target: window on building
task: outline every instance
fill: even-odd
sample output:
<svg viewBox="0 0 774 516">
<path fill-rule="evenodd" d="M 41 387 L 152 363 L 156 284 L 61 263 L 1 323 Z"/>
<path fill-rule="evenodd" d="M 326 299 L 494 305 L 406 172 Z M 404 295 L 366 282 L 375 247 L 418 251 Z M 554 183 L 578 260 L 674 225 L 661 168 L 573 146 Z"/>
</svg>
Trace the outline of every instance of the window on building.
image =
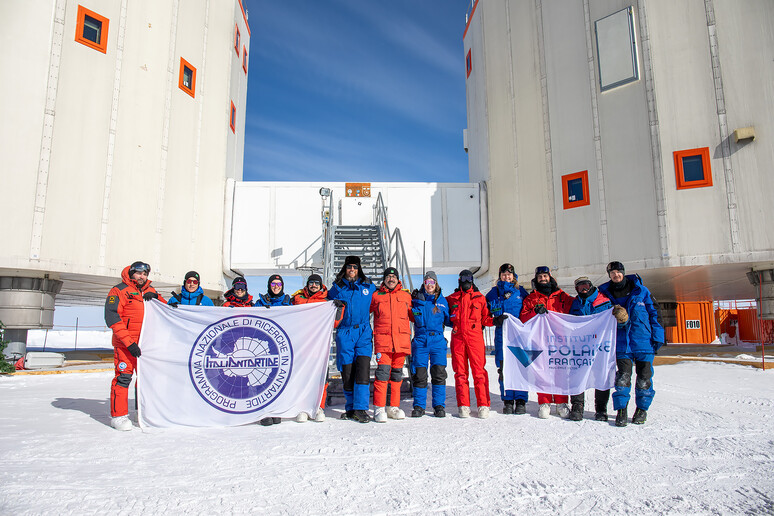
<svg viewBox="0 0 774 516">
<path fill-rule="evenodd" d="M 584 171 L 562 176 L 563 209 L 567 209 L 588 205 L 590 204 L 588 180 L 588 171 Z"/>
<path fill-rule="evenodd" d="M 633 10 L 631 6 L 596 21 L 595 26 L 598 68 L 600 86 L 600 90 L 604 91 L 639 79 L 637 49 Z"/>
<path fill-rule="evenodd" d="M 467 75 L 465 76 L 469 77 L 471 73 L 472 69 L 472 62 L 471 51 L 469 48 L 469 50 L 466 57 L 466 71 Z"/>
<path fill-rule="evenodd" d="M 235 25 L 234 46 L 237 56 L 241 55 L 240 54 L 240 32 L 237 25 Z"/>
<path fill-rule="evenodd" d="M 195 98 L 196 74 L 196 68 L 181 57 L 180 61 L 179 82 L 179 88 L 189 94 L 190 96 Z"/>
<path fill-rule="evenodd" d="M 713 185 L 709 152 L 709 147 L 693 149 L 673 152 L 675 162 L 676 184 L 677 189 L 684 189 L 702 187 L 708 187 Z"/>
<path fill-rule="evenodd" d="M 106 54 L 108 34 L 109 20 L 108 19 L 80 5 L 78 7 L 76 28 L 75 41 Z"/>
<path fill-rule="evenodd" d="M 247 48 L 243 46 L 242 62 L 242 66 L 245 73 L 247 73 L 248 59 L 248 54 L 246 49 Z"/>
<path fill-rule="evenodd" d="M 230 106 L 230 115 L 229 124 L 233 134 L 234 132 L 235 134 L 236 116 L 236 109 L 234 104 L 232 100 Z"/>
</svg>

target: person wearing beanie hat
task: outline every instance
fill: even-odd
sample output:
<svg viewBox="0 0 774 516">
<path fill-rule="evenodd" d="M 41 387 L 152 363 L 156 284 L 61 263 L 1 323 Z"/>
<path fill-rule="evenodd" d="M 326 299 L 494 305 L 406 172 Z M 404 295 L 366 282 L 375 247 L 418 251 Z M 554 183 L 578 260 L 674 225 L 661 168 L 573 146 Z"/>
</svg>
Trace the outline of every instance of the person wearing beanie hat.
<svg viewBox="0 0 774 516">
<path fill-rule="evenodd" d="M 372 331 L 370 323 L 370 311 L 371 299 L 376 289 L 375 285 L 365 275 L 362 270 L 360 260 L 357 256 L 346 256 L 345 262 L 328 292 L 328 299 L 345 305 L 344 313 L 336 334 L 337 368 L 341 371 L 345 401 L 345 412 L 341 417 L 363 423 L 372 420 L 368 414 L 370 391 L 370 368 L 372 349 Z"/>
<path fill-rule="evenodd" d="M 447 350 L 447 342 L 444 336 L 444 326 L 449 324 L 449 308 L 434 271 L 428 271 L 423 277 L 423 285 L 412 293 L 412 309 L 414 317 L 414 337 L 411 348 L 411 365 L 413 392 L 414 396 L 411 417 L 420 417 L 424 415 L 427 401 L 428 361 L 430 365 L 430 375 L 432 386 L 432 405 L 435 417 L 445 417 Z"/>
<path fill-rule="evenodd" d="M 504 390 L 503 368 L 503 324 L 507 318 L 508 314 L 518 318 L 521 312 L 523 301 L 528 295 L 526 290 L 518 284 L 518 278 L 513 265 L 509 263 L 503 263 L 499 269 L 499 278 L 494 287 L 485 295 L 495 326 L 495 362 L 498 369 L 498 379 L 500 390 L 500 396 L 503 403 L 503 414 L 525 414 L 528 397 L 528 391 Z"/>
<path fill-rule="evenodd" d="M 616 345 L 617 370 L 615 380 L 613 398 L 613 407 L 617 412 L 615 425 L 621 427 L 628 426 L 628 406 L 631 395 L 632 372 L 636 372 L 635 395 L 636 409 L 631 421 L 634 424 L 644 424 L 655 393 L 653 386 L 653 362 L 654 356 L 665 341 L 664 330 L 659 320 L 657 305 L 651 294 L 637 274 L 625 275 L 625 268 L 621 262 L 613 261 L 606 268 L 610 281 L 599 286 L 599 290 L 611 300 L 614 312 L 619 312 Z M 625 309 L 626 317 L 620 309 Z"/>
<path fill-rule="evenodd" d="M 374 316 L 373 322 L 374 350 L 378 366 L 375 372 L 373 401 L 374 407 L 374 422 L 386 422 L 388 418 L 395 419 L 405 419 L 405 413 L 400 407 L 400 397 L 402 382 L 402 370 L 406 356 L 411 352 L 411 323 L 415 319 L 411 307 L 411 295 L 402 288 L 397 269 L 389 267 L 383 272 L 383 281 L 371 300 L 370 311 Z M 388 381 L 391 392 L 389 407 L 386 400 Z"/>
<path fill-rule="evenodd" d="M 205 296 L 204 292 L 200 284 L 200 275 L 195 271 L 190 271 L 184 276 L 184 281 L 179 294 L 174 292 L 171 293 L 171 297 L 167 305 L 174 307 L 179 305 L 208 306 L 215 306 L 209 297 Z"/>
<path fill-rule="evenodd" d="M 320 275 L 316 274 L 311 274 L 307 279 L 305 287 L 297 291 L 292 297 L 291 305 L 297 305 L 324 302 L 328 301 L 328 290 L 323 283 Z M 320 405 L 313 417 L 313 421 L 322 422 L 326 419 L 324 410 L 327 396 L 327 391 L 329 384 L 326 372 L 326 381 L 321 399 Z M 296 422 L 305 422 L 310 419 L 310 414 L 301 411 L 296 417 Z M 334 327 L 337 327 L 341 319 L 343 306 L 338 308 Z"/>
<path fill-rule="evenodd" d="M 446 298 L 449 307 L 452 330 L 451 343 L 452 367 L 455 374 L 455 388 L 459 418 L 470 417 L 469 368 L 472 372 L 479 418 L 486 419 L 489 415 L 490 405 L 488 373 L 485 368 L 485 345 L 483 337 L 483 326 L 493 326 L 492 318 L 489 312 L 486 300 L 475 285 L 472 272 L 468 270 L 461 270 L 458 279 L 459 288 Z"/>
<path fill-rule="evenodd" d="M 144 302 L 156 299 L 164 303 L 166 301 L 158 294 L 148 278 L 151 266 L 141 261 L 137 261 L 124 268 L 121 275 L 122 282 L 111 288 L 105 301 L 105 323 L 112 331 L 112 342 L 114 353 L 115 374 L 111 384 L 110 403 L 111 425 L 114 429 L 121 431 L 130 431 L 133 427 L 128 415 L 128 389 L 137 366 L 137 360 L 142 354 L 138 343 L 144 316 Z"/>
<path fill-rule="evenodd" d="M 225 307 L 249 307 L 253 306 L 252 296 L 248 293 L 248 289 L 246 279 L 241 276 L 237 276 L 232 282 L 232 288 L 224 294 L 226 300 L 223 305 Z"/>
<path fill-rule="evenodd" d="M 273 274 L 268 278 L 267 285 L 267 294 L 259 295 L 255 305 L 269 308 L 273 306 L 289 306 L 291 303 L 291 297 L 284 293 L 284 281 L 281 275 L 277 274 Z"/>
<path fill-rule="evenodd" d="M 575 289 L 578 295 L 573 301 L 569 314 L 578 316 L 598 314 L 608 310 L 612 307 L 610 300 L 596 288 L 588 277 L 582 276 L 575 280 Z M 607 408 L 611 390 L 597 390 L 595 392 L 595 421 L 608 421 Z M 585 403 L 585 392 L 570 396 L 571 407 L 569 419 L 573 421 L 582 421 Z"/>
<path fill-rule="evenodd" d="M 520 316 L 521 322 L 526 322 L 536 315 L 544 314 L 548 311 L 568 314 L 574 298 L 559 288 L 557 282 L 550 273 L 550 268 L 546 266 L 538 266 L 535 270 L 535 276 L 532 281 L 533 290 L 524 300 Z M 568 395 L 554 395 L 546 393 L 537 393 L 539 406 L 538 417 L 545 419 L 550 415 L 550 406 L 552 402 L 556 404 L 557 414 L 564 419 L 569 416 Z"/>
</svg>

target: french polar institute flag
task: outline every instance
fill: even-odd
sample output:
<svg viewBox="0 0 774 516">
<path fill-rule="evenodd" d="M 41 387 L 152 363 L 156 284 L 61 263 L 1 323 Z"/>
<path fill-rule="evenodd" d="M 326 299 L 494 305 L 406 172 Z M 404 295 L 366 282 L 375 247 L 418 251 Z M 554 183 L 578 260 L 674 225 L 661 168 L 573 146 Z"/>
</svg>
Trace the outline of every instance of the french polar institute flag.
<svg viewBox="0 0 774 516">
<path fill-rule="evenodd" d="M 155 300 L 145 304 L 145 314 L 139 344 L 143 354 L 138 360 L 138 418 L 141 427 L 199 427 L 232 426 L 256 422 L 265 417 L 295 417 L 300 411 L 313 415 L 319 406 L 323 391 L 336 309 L 331 302 L 293 306 L 236 308 L 185 306 L 173 308 Z"/>
<path fill-rule="evenodd" d="M 508 390 L 533 391 L 552 394 L 569 395 L 579 394 L 590 388 L 605 390 L 611 388 L 614 383 L 616 360 L 615 348 L 617 325 L 611 309 L 601 313 L 587 316 L 576 316 L 553 312 L 537 315 L 525 323 L 510 315 L 503 325 L 503 366 L 504 388 Z"/>
</svg>

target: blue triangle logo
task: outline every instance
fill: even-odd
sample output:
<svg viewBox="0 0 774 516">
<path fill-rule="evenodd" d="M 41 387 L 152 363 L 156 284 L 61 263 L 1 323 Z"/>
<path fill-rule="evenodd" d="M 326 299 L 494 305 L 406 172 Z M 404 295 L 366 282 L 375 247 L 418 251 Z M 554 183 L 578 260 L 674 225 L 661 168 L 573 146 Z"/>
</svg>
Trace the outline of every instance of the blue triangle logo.
<svg viewBox="0 0 774 516">
<path fill-rule="evenodd" d="M 532 364 L 543 351 L 544 350 L 526 350 L 520 347 L 512 346 L 508 346 L 508 348 L 513 354 L 516 358 L 525 368 Z"/>
</svg>

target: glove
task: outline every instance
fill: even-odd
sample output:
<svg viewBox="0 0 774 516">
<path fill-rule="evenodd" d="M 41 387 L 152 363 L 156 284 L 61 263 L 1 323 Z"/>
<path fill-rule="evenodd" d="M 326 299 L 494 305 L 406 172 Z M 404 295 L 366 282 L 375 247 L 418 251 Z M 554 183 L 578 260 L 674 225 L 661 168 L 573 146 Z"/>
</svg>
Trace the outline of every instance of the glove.
<svg viewBox="0 0 774 516">
<path fill-rule="evenodd" d="M 504 322 L 507 318 L 507 314 L 503 314 L 493 318 L 493 322 L 495 326 L 500 327 Z"/>
<path fill-rule="evenodd" d="M 141 355 L 141 351 L 137 343 L 133 343 L 127 347 L 128 350 L 130 354 L 134 357 L 140 357 Z"/>
<path fill-rule="evenodd" d="M 534 307 L 534 313 L 537 314 L 544 314 L 548 311 L 547 310 L 544 304 L 539 304 Z"/>
<path fill-rule="evenodd" d="M 415 289 L 412 293 L 411 295 L 413 299 L 422 300 L 424 300 L 424 297 L 422 293 L 417 289 Z"/>
<path fill-rule="evenodd" d="M 172 308 L 177 308 L 179 306 L 178 303 L 168 303 L 167 307 L 168 306 Z"/>
<path fill-rule="evenodd" d="M 147 292 L 143 295 L 143 299 L 146 301 L 150 301 L 152 299 L 158 299 L 158 294 L 155 292 Z"/>
<path fill-rule="evenodd" d="M 341 300 L 337 299 L 335 299 L 331 301 L 333 302 L 333 303 L 336 308 L 342 308 L 345 306 L 345 302 Z"/>
<path fill-rule="evenodd" d="M 656 341 L 652 342 L 652 346 L 654 351 L 654 355 L 657 355 L 658 351 L 664 344 L 663 342 L 654 342 Z"/>
<path fill-rule="evenodd" d="M 629 318 L 627 310 L 623 307 L 619 305 L 614 305 L 612 311 L 613 315 L 616 319 L 619 324 L 623 324 L 627 323 Z"/>
</svg>

